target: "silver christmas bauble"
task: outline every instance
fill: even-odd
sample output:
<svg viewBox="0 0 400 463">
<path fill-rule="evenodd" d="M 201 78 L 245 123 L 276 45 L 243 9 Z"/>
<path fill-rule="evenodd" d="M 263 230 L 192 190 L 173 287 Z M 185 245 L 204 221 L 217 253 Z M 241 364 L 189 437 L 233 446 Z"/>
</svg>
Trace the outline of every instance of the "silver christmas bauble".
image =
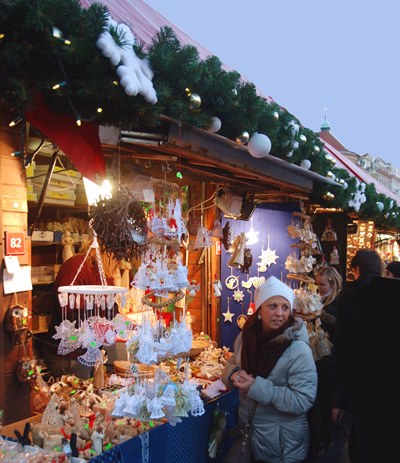
<svg viewBox="0 0 400 463">
<path fill-rule="evenodd" d="M 326 154 L 325 156 L 326 160 L 328 160 L 330 162 L 334 161 L 333 160 L 333 158 L 330 154 Z"/>
<path fill-rule="evenodd" d="M 237 143 L 242 144 L 246 144 L 249 140 L 250 136 L 248 132 L 246 131 L 244 131 L 241 135 L 237 136 L 235 140 L 236 140 Z"/>
<path fill-rule="evenodd" d="M 190 95 L 189 100 L 189 107 L 192 109 L 198 109 L 201 105 L 201 98 L 198 94 L 194 93 Z"/>
<path fill-rule="evenodd" d="M 318 155 L 320 152 L 320 148 L 316 145 L 315 144 L 314 149 L 312 153 L 314 155 Z"/>
<path fill-rule="evenodd" d="M 307 141 L 307 139 L 305 135 L 301 134 L 300 137 L 300 144 L 305 144 Z"/>
<path fill-rule="evenodd" d="M 279 118 L 279 113 L 276 111 L 273 112 L 273 116 L 277 121 Z"/>
</svg>

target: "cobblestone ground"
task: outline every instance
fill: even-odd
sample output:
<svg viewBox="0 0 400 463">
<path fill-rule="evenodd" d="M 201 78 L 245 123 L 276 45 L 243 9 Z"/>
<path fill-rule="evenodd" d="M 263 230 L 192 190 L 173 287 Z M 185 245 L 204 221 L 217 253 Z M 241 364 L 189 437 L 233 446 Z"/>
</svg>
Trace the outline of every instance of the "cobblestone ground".
<svg viewBox="0 0 400 463">
<path fill-rule="evenodd" d="M 337 427 L 334 441 L 332 447 L 328 449 L 325 449 L 323 456 L 313 457 L 308 458 L 302 463 L 350 463 L 350 460 L 348 456 L 348 442 L 352 420 L 351 416 L 346 413 L 342 421 Z"/>
</svg>

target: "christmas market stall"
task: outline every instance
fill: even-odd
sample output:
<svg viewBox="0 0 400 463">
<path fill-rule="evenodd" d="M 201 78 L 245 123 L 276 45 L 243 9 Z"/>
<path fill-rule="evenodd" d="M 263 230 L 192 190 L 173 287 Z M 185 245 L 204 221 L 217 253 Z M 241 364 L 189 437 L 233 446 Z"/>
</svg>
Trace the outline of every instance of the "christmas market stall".
<svg viewBox="0 0 400 463">
<path fill-rule="evenodd" d="M 373 184 L 362 183 L 343 167 L 336 167 L 324 141 L 252 84 L 184 34 L 141 0 L 114 2 L 1 0 L 0 39 L 0 104 L 0 156 L 2 200 L 0 214 L 3 271 L 1 283 L 0 406 L 4 435 L 18 438 L 21 445 L 35 444 L 60 462 L 70 458 L 97 461 L 174 461 L 179 452 L 184 462 L 196 455 L 222 461 L 231 443 L 225 436 L 225 427 L 233 427 L 238 400 L 236 392 L 227 390 L 220 378 L 236 337 L 254 310 L 253 290 L 272 274 L 296 290 L 296 311 L 308 325 L 316 359 L 329 353 L 329 341 L 317 322 L 322 307 L 313 275 L 322 265 L 333 265 L 345 275 L 348 246 L 348 214 L 366 223 L 390 205 L 392 227 L 398 226 L 398 204 L 377 193 Z M 93 372 L 88 380 L 75 372 L 51 376 L 50 360 L 69 356 L 79 370 Z M 58 286 L 59 274 L 78 257 L 69 282 Z M 92 284 L 80 283 L 90 264 L 95 270 Z M 16 451 L 12 444 L 0 441 L 5 451 Z"/>
</svg>

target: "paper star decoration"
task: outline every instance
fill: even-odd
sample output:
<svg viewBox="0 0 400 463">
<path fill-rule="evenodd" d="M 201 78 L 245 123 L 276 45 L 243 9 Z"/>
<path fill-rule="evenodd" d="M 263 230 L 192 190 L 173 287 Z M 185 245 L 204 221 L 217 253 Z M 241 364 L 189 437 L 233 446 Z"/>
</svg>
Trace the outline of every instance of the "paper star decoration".
<svg viewBox="0 0 400 463">
<path fill-rule="evenodd" d="M 258 264 L 257 262 L 258 270 L 262 272 L 266 271 L 266 266 L 271 266 L 272 264 L 276 264 L 276 259 L 280 258 L 276 254 L 276 250 L 271 250 L 270 248 L 269 241 L 270 237 L 268 234 L 268 249 L 264 251 L 263 247 L 262 250 L 262 255 L 258 257 L 262 260 Z"/>
<path fill-rule="evenodd" d="M 238 302 L 241 302 L 244 298 L 244 293 L 240 290 L 236 290 L 233 295 L 233 299 Z"/>
<path fill-rule="evenodd" d="M 232 318 L 236 315 L 231 313 L 230 314 L 229 306 L 227 309 L 227 312 L 223 313 L 224 318 L 224 322 L 227 322 L 228 321 L 232 323 Z"/>
</svg>

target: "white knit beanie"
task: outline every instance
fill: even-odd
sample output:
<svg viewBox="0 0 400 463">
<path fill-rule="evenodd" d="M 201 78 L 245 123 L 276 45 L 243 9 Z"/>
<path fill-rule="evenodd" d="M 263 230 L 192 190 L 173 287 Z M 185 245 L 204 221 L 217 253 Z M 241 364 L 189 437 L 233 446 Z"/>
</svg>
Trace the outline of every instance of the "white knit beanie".
<svg viewBox="0 0 400 463">
<path fill-rule="evenodd" d="M 256 288 L 254 296 L 255 306 L 256 310 L 261 306 L 263 302 L 274 296 L 281 296 L 285 298 L 289 302 L 291 311 L 292 311 L 295 296 L 294 291 L 285 284 L 275 277 L 271 276 L 261 285 Z"/>
</svg>

